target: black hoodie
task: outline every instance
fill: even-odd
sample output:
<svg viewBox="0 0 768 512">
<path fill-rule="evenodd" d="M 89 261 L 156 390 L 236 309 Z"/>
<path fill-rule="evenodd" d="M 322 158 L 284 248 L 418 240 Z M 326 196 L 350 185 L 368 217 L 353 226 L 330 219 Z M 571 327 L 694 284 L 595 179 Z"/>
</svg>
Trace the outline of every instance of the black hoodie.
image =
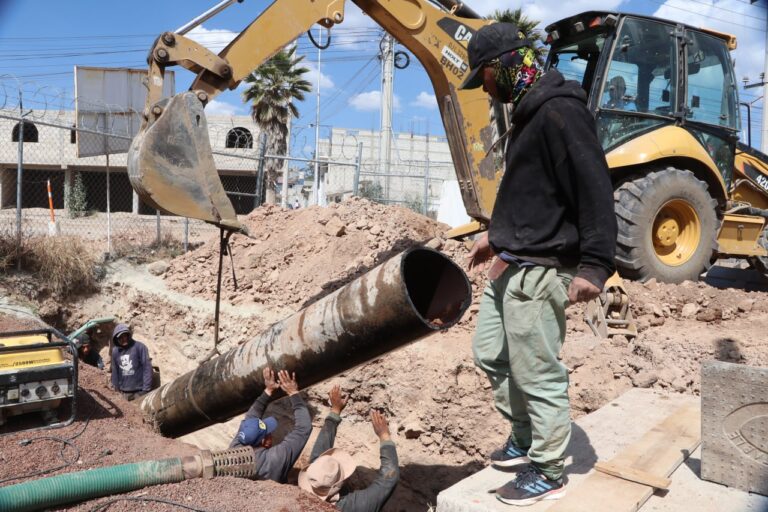
<svg viewBox="0 0 768 512">
<path fill-rule="evenodd" d="M 586 106 L 586 94 L 577 82 L 564 80 L 562 74 L 553 69 L 545 74 L 523 98 L 512 114 L 514 127 L 506 155 L 506 169 L 499 188 L 489 228 L 489 240 L 496 253 L 505 252 L 520 259 L 547 266 L 578 267 L 578 276 L 586 279 L 602 289 L 606 280 L 615 270 L 614 260 L 617 228 L 613 205 L 613 191 L 603 150 L 597 138 L 595 122 Z"/>
</svg>

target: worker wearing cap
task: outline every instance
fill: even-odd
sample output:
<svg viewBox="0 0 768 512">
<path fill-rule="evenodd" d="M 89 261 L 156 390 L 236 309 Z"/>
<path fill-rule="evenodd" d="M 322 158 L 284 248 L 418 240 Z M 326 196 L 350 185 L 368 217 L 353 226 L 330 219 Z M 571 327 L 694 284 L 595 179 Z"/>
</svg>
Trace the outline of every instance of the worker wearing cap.
<svg viewBox="0 0 768 512">
<path fill-rule="evenodd" d="M 143 396 L 151 391 L 153 387 L 152 367 L 149 352 L 145 344 L 134 339 L 132 332 L 127 324 L 118 324 L 115 328 L 112 335 L 113 345 L 111 357 L 111 382 L 113 389 L 122 393 L 124 398 L 130 401 Z"/>
<path fill-rule="evenodd" d="M 489 282 L 482 297 L 473 349 L 476 364 L 488 374 L 496 407 L 511 424 L 511 433 L 504 445 L 489 456 L 494 465 L 505 466 L 522 465 L 516 479 L 497 490 L 497 498 L 506 503 L 524 506 L 543 499 L 557 499 L 565 493 L 563 477 L 565 451 L 571 433 L 567 369 L 557 358 L 565 338 L 566 306 L 596 298 L 613 271 L 617 229 L 613 205 L 612 187 L 603 150 L 597 138 L 595 122 L 586 105 L 587 95 L 578 82 L 565 80 L 555 68 L 543 75 L 531 44 L 513 23 L 496 23 L 481 28 L 471 39 L 468 48 L 470 74 L 461 88 L 468 89 L 482 87 L 493 99 L 513 105 L 512 128 L 508 133 L 505 167 L 487 232 L 476 243 L 468 257 L 470 269 L 489 269 Z"/>
<path fill-rule="evenodd" d="M 298 481 L 300 488 L 327 502 L 333 503 L 337 509 L 346 512 L 377 512 L 381 510 L 394 491 L 399 479 L 398 457 L 394 443 L 392 442 L 386 418 L 377 411 L 371 411 L 371 420 L 374 431 L 380 441 L 380 468 L 376 479 L 366 489 L 351 491 L 345 488 L 344 483 L 355 472 L 356 464 L 351 455 L 334 447 L 337 428 L 341 421 L 341 413 L 348 400 L 342 397 L 339 385 L 332 387 L 330 394 L 331 411 L 325 420 L 323 428 L 319 434 L 311 453 L 309 466 L 300 472 Z"/>
<path fill-rule="evenodd" d="M 254 450 L 257 474 L 256 479 L 263 480 L 271 480 L 281 483 L 286 483 L 288 474 L 308 441 L 312 430 L 311 419 L 307 406 L 300 394 L 295 375 L 284 370 L 278 371 L 278 380 L 271 368 L 264 368 L 263 375 L 265 389 L 246 413 L 245 418 L 241 423 L 237 433 L 231 443 L 230 448 L 242 446 L 251 446 Z M 274 444 L 272 434 L 279 424 L 274 417 L 263 418 L 268 405 L 277 389 L 282 389 L 288 396 L 294 412 L 294 428 L 280 443 Z"/>
<path fill-rule="evenodd" d="M 104 369 L 104 363 L 102 358 L 98 352 L 93 347 L 90 336 L 86 333 L 81 333 L 76 338 L 75 344 L 78 350 L 78 359 L 83 362 L 99 369 Z"/>
</svg>

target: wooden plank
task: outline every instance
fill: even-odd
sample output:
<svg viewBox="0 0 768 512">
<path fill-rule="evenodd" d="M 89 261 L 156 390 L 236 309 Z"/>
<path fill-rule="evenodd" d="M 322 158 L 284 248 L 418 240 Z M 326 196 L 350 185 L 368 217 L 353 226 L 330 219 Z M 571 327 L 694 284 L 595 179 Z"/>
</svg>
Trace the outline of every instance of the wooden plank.
<svg viewBox="0 0 768 512">
<path fill-rule="evenodd" d="M 619 478 L 649 486 L 658 489 L 667 490 L 672 482 L 669 478 L 661 478 L 655 475 L 642 471 L 631 468 L 620 466 L 610 462 L 599 461 L 595 464 L 594 469 L 600 472 Z"/>
<path fill-rule="evenodd" d="M 620 451 L 610 462 L 616 465 L 630 468 L 661 477 L 669 477 L 688 455 L 697 448 L 701 440 L 700 426 L 701 422 L 701 410 L 699 406 L 682 407 L 648 432 L 638 441 Z M 593 470 L 579 486 L 567 490 L 566 496 L 547 509 L 550 512 L 636 512 L 652 495 L 654 489 L 649 486 L 621 479 Z"/>
</svg>

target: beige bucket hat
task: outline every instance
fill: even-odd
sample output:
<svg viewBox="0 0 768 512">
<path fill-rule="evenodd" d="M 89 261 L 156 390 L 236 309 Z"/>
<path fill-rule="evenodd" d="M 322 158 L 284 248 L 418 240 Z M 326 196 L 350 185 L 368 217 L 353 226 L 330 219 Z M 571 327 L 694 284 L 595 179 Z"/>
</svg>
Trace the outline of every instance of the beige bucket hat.
<svg viewBox="0 0 768 512">
<path fill-rule="evenodd" d="M 345 480 L 350 477 L 357 467 L 352 456 L 341 450 L 333 448 L 322 454 L 311 464 L 300 472 L 298 479 L 298 484 L 300 488 L 315 495 L 323 500 L 327 501 L 339 492 Z"/>
</svg>

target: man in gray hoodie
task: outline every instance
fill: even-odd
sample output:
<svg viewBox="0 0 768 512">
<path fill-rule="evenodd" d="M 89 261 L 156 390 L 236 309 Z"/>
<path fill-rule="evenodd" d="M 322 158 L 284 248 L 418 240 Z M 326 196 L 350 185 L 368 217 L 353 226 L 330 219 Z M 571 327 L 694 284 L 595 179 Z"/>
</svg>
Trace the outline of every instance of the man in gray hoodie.
<svg viewBox="0 0 768 512">
<path fill-rule="evenodd" d="M 152 371 L 151 360 L 147 347 L 142 343 L 134 339 L 128 325 L 119 323 L 115 328 L 112 335 L 113 346 L 111 357 L 111 382 L 114 389 L 122 393 L 125 398 L 130 401 L 142 396 L 152 390 Z"/>
</svg>

